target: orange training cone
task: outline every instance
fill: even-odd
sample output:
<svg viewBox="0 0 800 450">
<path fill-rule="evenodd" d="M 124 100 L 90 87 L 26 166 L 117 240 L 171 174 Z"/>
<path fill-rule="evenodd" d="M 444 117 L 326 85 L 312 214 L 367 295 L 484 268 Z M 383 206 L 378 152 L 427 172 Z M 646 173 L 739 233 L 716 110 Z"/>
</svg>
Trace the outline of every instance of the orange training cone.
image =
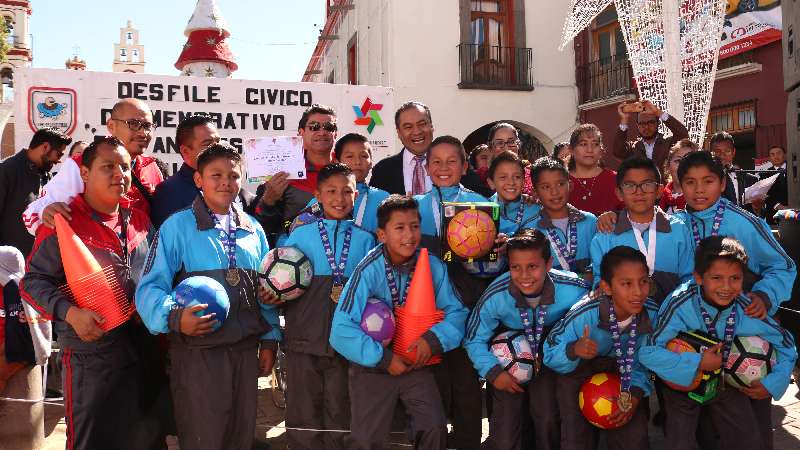
<svg viewBox="0 0 800 450">
<path fill-rule="evenodd" d="M 99 263 L 80 239 L 61 214 L 55 214 L 54 218 L 57 237 L 60 249 L 60 253 L 66 278 L 68 284 L 72 284 L 87 276 L 91 275 L 101 270 Z"/>
<path fill-rule="evenodd" d="M 403 306 L 403 310 L 406 315 L 419 316 L 427 316 L 436 314 L 436 305 L 428 253 L 428 249 L 422 248 L 417 262 L 413 277 L 408 290 L 406 301 Z"/>
</svg>

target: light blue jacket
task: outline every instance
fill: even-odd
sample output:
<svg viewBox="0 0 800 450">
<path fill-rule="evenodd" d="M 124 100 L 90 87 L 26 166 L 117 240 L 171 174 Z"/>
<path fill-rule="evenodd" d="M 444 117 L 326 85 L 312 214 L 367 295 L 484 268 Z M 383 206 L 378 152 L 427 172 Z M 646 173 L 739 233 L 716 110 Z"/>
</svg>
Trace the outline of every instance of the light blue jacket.
<svg viewBox="0 0 800 450">
<path fill-rule="evenodd" d="M 368 299 L 373 298 L 383 300 L 388 306 L 392 307 L 392 299 L 386 276 L 386 257 L 383 244 L 371 251 L 360 263 L 346 284 L 340 301 L 337 306 L 333 319 L 333 324 L 330 336 L 330 343 L 336 351 L 350 361 L 366 367 L 388 368 L 392 355 L 391 349 L 384 349 L 380 343 L 367 336 L 359 325 Z M 429 258 L 437 310 L 442 310 L 445 314 L 443 321 L 435 325 L 422 336 L 429 344 L 434 354 L 444 353 L 459 346 L 464 334 L 464 329 L 468 311 L 458 298 L 447 276 L 446 265 L 432 254 Z M 403 266 L 392 266 L 393 271 L 401 299 L 405 299 L 407 283 L 416 265 L 417 256 Z"/>
<path fill-rule="evenodd" d="M 696 222 L 701 239 L 712 235 L 713 221 L 719 202 L 726 202 L 726 207 L 718 235 L 735 238 L 742 244 L 748 256 L 748 272 L 745 279 L 745 291 L 759 293 L 766 300 L 769 315 L 774 316 L 777 312 L 779 304 L 789 301 L 797 271 L 796 265 L 773 236 L 769 226 L 761 219 L 751 214 L 724 198 L 720 198 L 717 203 L 705 210 L 696 212 L 682 211 L 677 214 L 684 222 L 691 232 L 692 220 Z"/>
<path fill-rule="evenodd" d="M 551 246 L 553 257 L 553 268 L 582 274 L 589 271 L 591 262 L 590 253 L 590 244 L 596 232 L 597 217 L 593 214 L 585 211 L 579 210 L 568 204 L 567 206 L 569 210 L 568 217 L 570 223 L 577 222 L 577 248 L 574 267 L 563 267 L 556 256 L 557 252 L 556 244 L 551 241 Z M 562 242 L 566 243 L 566 237 L 563 231 L 554 225 L 551 220 L 546 211 L 542 209 L 539 216 L 528 223 L 522 225 L 525 227 L 537 228 L 549 238 L 548 230 L 552 229 L 559 237 Z"/>
<path fill-rule="evenodd" d="M 528 317 L 535 322 L 535 316 L 540 306 L 533 310 L 510 279 L 510 273 L 505 273 L 492 282 L 474 308 L 468 320 L 464 346 L 478 373 L 491 382 L 502 372 L 502 368 L 489 348 L 491 340 L 497 333 L 498 328 L 510 330 L 524 330 L 520 314 L 521 310 L 527 311 Z M 589 289 L 588 283 L 570 272 L 551 270 L 545 279 L 539 305 L 547 305 L 544 324 L 547 330 L 564 315 Z M 546 331 L 541 340 L 546 336 Z"/>
<path fill-rule="evenodd" d="M 700 288 L 693 280 L 678 287 L 664 302 L 661 306 L 657 323 L 654 331 L 640 352 L 640 357 L 643 364 L 663 379 L 681 385 L 689 385 L 697 374 L 702 354 L 691 352 L 677 353 L 666 349 L 666 344 L 681 332 L 689 332 L 699 330 L 706 333 L 707 329 L 700 311 L 701 303 L 712 319 L 714 328 L 718 337 L 723 338 L 727 319 L 732 309 L 736 308 L 736 321 L 735 336 L 758 336 L 774 345 L 777 355 L 777 363 L 770 374 L 760 381 L 774 399 L 780 398 L 788 386 L 794 364 L 797 358 L 797 353 L 793 337 L 770 317 L 763 320 L 752 318 L 746 315 L 743 310 L 752 302 L 748 297 L 741 295 L 730 305 L 721 311 L 705 302 L 701 296 Z"/>
<path fill-rule="evenodd" d="M 691 279 L 694 262 L 694 242 L 689 229 L 681 219 L 675 216 L 668 216 L 657 207 L 654 218 L 656 222 L 656 250 L 655 269 L 653 276 L 657 286 L 656 294 L 651 297 L 659 303 L 680 284 Z M 600 267 L 603 256 L 616 246 L 626 246 L 639 250 L 634 233 L 638 232 L 632 226 L 624 209 L 619 215 L 614 231 L 610 233 L 597 233 L 592 241 L 590 250 L 595 287 L 600 283 Z M 641 234 L 646 247 L 649 243 L 649 233 L 647 229 Z"/>
<path fill-rule="evenodd" d="M 421 217 L 420 229 L 423 236 L 439 239 L 444 221 L 444 213 L 441 207 L 442 202 L 489 202 L 486 198 L 460 185 L 456 186 L 444 187 L 438 188 L 435 186 L 425 194 L 414 196 L 419 206 L 419 210 Z M 438 211 L 438 224 L 434 210 Z"/>
<path fill-rule="evenodd" d="M 598 346 L 598 356 L 615 358 L 613 343 L 609 327 L 609 305 L 612 300 L 606 295 L 593 299 L 586 297 L 575 305 L 553 329 L 544 344 L 544 363 L 558 373 L 565 374 L 573 372 L 578 366 L 581 360 L 573 351 L 574 343 L 583 336 L 585 327 L 590 326 L 590 337 Z M 644 310 L 638 316 L 636 351 L 631 383 L 632 393 L 640 398 L 649 395 L 652 391 L 652 383 L 646 368 L 640 363 L 641 349 L 645 343 L 648 335 L 652 332 L 658 308 L 654 301 L 647 299 Z M 622 348 L 625 349 L 630 336 L 627 330 L 622 332 L 621 340 Z"/>
<path fill-rule="evenodd" d="M 224 280 L 228 265 L 228 258 L 220 234 L 202 199 L 199 195 L 190 207 L 175 213 L 163 223 L 151 245 L 141 280 L 137 288 L 135 298 L 138 313 L 149 330 L 154 334 L 174 332 L 173 336 L 180 342 L 190 346 L 207 347 L 233 344 L 255 335 L 273 345 L 281 340 L 277 308 L 273 305 L 263 305 L 258 299 L 256 293 L 258 282 L 257 269 L 269 249 L 264 231 L 255 219 L 234 205 L 234 214 L 237 225 L 236 236 L 236 267 L 240 270 L 241 280 L 238 286 L 232 287 Z M 217 331 L 202 337 L 191 337 L 179 334 L 179 314 L 172 313 L 178 306 L 172 292 L 178 281 L 194 275 L 208 276 L 217 279 L 226 289 L 231 304 L 228 317 Z"/>
<path fill-rule="evenodd" d="M 377 207 L 391 194 L 380 189 L 369 186 L 365 183 L 357 183 L 357 188 L 358 196 L 356 197 L 352 214 L 355 224 L 372 233 L 376 232 L 378 223 L 377 216 Z M 317 199 L 313 198 L 307 205 L 306 208 L 317 203 Z"/>
<path fill-rule="evenodd" d="M 504 202 L 496 192 L 494 195 L 490 197 L 489 201 L 497 203 L 500 207 L 500 232 L 505 234 L 511 237 L 528 223 L 536 219 L 539 215 L 542 208 L 537 204 L 525 204 L 521 198 L 515 201 L 509 202 Z M 523 208 L 523 214 L 519 223 L 515 222 L 517 216 L 520 208 Z"/>
</svg>

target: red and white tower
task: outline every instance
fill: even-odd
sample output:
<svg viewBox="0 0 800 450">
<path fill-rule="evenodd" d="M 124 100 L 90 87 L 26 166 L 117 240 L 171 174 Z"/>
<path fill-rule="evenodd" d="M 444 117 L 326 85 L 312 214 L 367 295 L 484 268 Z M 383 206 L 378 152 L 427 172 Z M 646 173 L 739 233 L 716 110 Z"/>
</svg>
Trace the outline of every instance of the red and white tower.
<svg viewBox="0 0 800 450">
<path fill-rule="evenodd" d="M 193 14 L 190 18 L 184 33 L 188 38 L 180 56 L 174 66 L 186 76 L 215 77 L 228 78 L 238 67 L 225 39 L 230 36 L 227 24 L 223 18 L 215 0 L 198 0 Z"/>
</svg>

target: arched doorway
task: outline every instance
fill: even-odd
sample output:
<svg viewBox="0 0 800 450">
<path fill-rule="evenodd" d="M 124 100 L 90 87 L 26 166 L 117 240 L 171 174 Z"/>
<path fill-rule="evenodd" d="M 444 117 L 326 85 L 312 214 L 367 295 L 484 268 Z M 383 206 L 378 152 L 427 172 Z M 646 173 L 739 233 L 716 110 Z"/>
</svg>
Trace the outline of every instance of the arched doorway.
<svg viewBox="0 0 800 450">
<path fill-rule="evenodd" d="M 495 124 L 502 122 L 506 122 L 515 126 L 519 132 L 521 143 L 519 154 L 521 158 L 532 162 L 543 156 L 549 155 L 551 151 L 548 147 L 552 145 L 552 140 L 532 126 L 524 123 L 512 120 L 499 120 L 484 125 L 470 133 L 463 142 L 468 154 L 475 146 L 487 143 L 489 131 Z"/>
</svg>

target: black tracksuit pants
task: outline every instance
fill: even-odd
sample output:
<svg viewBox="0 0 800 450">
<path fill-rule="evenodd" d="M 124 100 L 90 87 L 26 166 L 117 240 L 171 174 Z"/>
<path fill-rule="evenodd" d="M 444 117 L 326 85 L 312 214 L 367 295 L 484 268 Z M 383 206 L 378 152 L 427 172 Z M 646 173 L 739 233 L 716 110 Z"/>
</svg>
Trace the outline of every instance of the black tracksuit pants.
<svg viewBox="0 0 800 450">
<path fill-rule="evenodd" d="M 479 450 L 481 445 L 482 395 L 479 377 L 463 346 L 442 354 L 442 362 L 432 368 L 434 373 L 446 415 L 450 418 L 453 428 L 452 441 L 448 445 L 459 450 Z"/>
<path fill-rule="evenodd" d="M 95 352 L 76 352 L 69 348 L 62 349 L 62 383 L 64 394 L 67 437 L 66 450 L 138 449 L 140 443 L 134 440 L 132 430 L 140 422 L 142 379 L 141 367 L 134 350 L 129 345 L 119 345 Z"/>
<path fill-rule="evenodd" d="M 442 450 L 446 449 L 447 424 L 434 377 L 431 368 L 425 367 L 397 376 L 393 376 L 382 370 L 365 368 L 351 363 L 349 371 L 349 383 L 351 396 L 352 425 L 347 448 L 354 450 L 383 450 L 388 439 L 397 402 L 401 402 L 409 419 L 415 448 L 426 450 Z"/>
<path fill-rule="evenodd" d="M 593 374 L 604 371 L 617 371 L 616 362 L 610 358 L 600 357 L 592 360 L 582 361 L 574 372 L 567 374 L 559 374 L 556 378 L 556 390 L 561 421 L 561 450 L 592 450 L 596 449 L 600 431 L 605 434 L 608 450 L 649 450 L 648 429 L 649 411 L 648 398 L 641 399 L 631 420 L 625 425 L 619 428 L 610 430 L 602 430 L 590 424 L 585 418 L 579 409 L 578 396 L 582 384 Z M 690 433 L 693 440 L 695 433 Z"/>
<path fill-rule="evenodd" d="M 560 424 L 556 391 L 556 384 L 557 374 L 543 365 L 538 376 L 526 385 L 524 393 L 512 394 L 494 389 L 490 389 L 493 405 L 492 412 L 490 418 L 490 438 L 491 448 L 495 450 L 520 450 L 524 448 L 523 442 L 525 413 L 529 414 L 535 433 L 535 450 L 558 450 L 560 446 Z M 529 411 L 524 410 L 526 404 Z"/>
<path fill-rule="evenodd" d="M 321 430 L 348 430 L 350 426 L 350 404 L 348 390 L 348 362 L 338 354 L 334 356 L 320 356 L 297 352 L 287 352 L 287 364 L 286 421 L 287 427 Z M 289 447 L 293 450 L 314 450 L 329 449 L 344 450 L 346 433 L 287 430 Z"/>
<path fill-rule="evenodd" d="M 197 348 L 178 345 L 173 341 L 170 348 L 171 368 L 170 381 L 179 441 L 181 450 L 250 450 L 254 439 L 257 410 L 257 381 L 259 370 L 257 339 L 249 339 L 235 344 L 208 348 Z"/>
</svg>

